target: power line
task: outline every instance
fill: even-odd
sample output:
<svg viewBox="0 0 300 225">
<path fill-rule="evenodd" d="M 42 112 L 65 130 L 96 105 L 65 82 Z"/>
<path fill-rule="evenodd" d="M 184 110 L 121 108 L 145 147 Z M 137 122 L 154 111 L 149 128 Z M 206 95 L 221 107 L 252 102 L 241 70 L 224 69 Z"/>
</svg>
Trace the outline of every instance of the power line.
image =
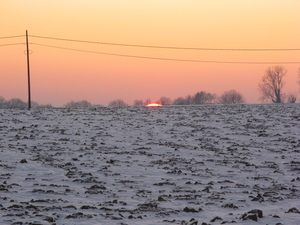
<svg viewBox="0 0 300 225">
<path fill-rule="evenodd" d="M 5 46 L 18 45 L 24 45 L 26 43 L 12 43 L 10 44 L 1 44 L 0 46 Z"/>
<path fill-rule="evenodd" d="M 165 46 L 145 45 L 127 44 L 121 43 L 101 42 L 91 41 L 79 40 L 62 38 L 50 37 L 41 36 L 33 35 L 29 35 L 32 37 L 39 38 L 56 40 L 63 41 L 76 42 L 93 44 L 108 45 L 120 46 L 129 47 L 150 48 L 168 49 L 181 50 L 190 50 L 211 51 L 300 51 L 300 48 L 276 48 L 271 49 L 263 48 L 262 49 L 256 48 L 228 48 L 208 48 L 188 47 L 181 47 Z"/>
<path fill-rule="evenodd" d="M 140 56 L 134 55 L 120 54 L 101 52 L 85 50 L 70 48 L 56 46 L 43 44 L 34 43 L 30 43 L 30 44 L 47 47 L 59 49 L 75 51 L 80 52 L 90 53 L 106 55 L 124 57 L 134 58 L 147 59 L 158 60 L 173 61 L 186 62 L 205 63 L 214 63 L 233 64 L 300 64 L 300 62 L 252 62 L 232 61 L 210 61 L 194 60 L 184 59 L 168 58 L 156 57 Z"/>
<path fill-rule="evenodd" d="M 12 38 L 23 37 L 26 35 L 14 35 L 16 36 L 12 36 L 0 37 L 0 39 L 5 39 Z"/>
</svg>

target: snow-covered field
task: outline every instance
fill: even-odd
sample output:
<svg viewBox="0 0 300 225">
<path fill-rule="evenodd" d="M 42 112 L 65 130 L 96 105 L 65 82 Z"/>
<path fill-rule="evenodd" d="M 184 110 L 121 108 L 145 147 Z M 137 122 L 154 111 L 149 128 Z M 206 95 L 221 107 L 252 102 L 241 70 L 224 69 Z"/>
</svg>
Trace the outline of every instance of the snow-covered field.
<svg viewBox="0 0 300 225">
<path fill-rule="evenodd" d="M 296 225 L 300 223 L 300 104 L 280 104 L 278 105 L 214 105 L 192 106 L 166 106 L 159 108 L 138 107 L 69 109 L 0 110 L 0 224 L 129 224 L 167 225 L 178 224 L 184 225 L 219 224 L 275 224 Z"/>
</svg>

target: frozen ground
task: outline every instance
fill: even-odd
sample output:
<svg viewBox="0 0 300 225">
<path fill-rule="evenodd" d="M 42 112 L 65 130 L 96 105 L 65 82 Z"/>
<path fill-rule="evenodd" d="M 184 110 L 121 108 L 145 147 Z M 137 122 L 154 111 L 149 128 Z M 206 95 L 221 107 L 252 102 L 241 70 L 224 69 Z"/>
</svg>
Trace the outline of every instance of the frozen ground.
<svg viewBox="0 0 300 225">
<path fill-rule="evenodd" d="M 300 104 L 281 104 L 279 105 L 235 105 L 167 106 L 153 109 L 142 107 L 69 109 L 18 110 L 0 110 L 0 224 L 124 224 L 170 225 L 175 224 L 187 225 L 216 224 L 274 224 L 296 225 L 300 223 Z"/>
</svg>

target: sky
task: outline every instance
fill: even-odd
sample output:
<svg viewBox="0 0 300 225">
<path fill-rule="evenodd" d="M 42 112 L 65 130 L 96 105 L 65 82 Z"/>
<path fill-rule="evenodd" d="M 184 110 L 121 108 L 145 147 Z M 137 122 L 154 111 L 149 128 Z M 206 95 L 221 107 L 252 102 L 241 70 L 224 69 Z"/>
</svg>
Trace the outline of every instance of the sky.
<svg viewBox="0 0 300 225">
<path fill-rule="evenodd" d="M 24 1 L 10 0 L 0 0 L 0 95 L 6 99 L 17 98 L 27 101 L 27 72 L 25 35 L 27 30 L 29 35 L 31 91 L 32 100 L 41 104 L 51 104 L 59 107 L 71 101 L 87 100 L 93 104 L 107 105 L 112 100 L 121 99 L 130 104 L 136 99 L 156 101 L 163 96 L 173 99 L 204 91 L 221 95 L 224 91 L 235 89 L 243 95 L 247 103 L 260 103 L 258 85 L 267 68 L 276 65 L 282 65 L 288 70 L 283 91 L 287 93 L 299 93 L 299 86 L 297 82 L 297 75 L 300 64 L 300 50 L 288 51 L 247 51 L 215 50 L 211 49 L 300 49 L 300 13 L 300 1 L 296 0 L 204 0 L 89 0 L 62 0 L 58 1 L 48 0 L 28 0 Z M 186 49 L 162 48 L 153 48 L 144 46 L 177 47 Z M 242 62 L 256 62 L 260 64 L 246 64 Z M 123 45 L 111 45 L 102 43 L 125 44 Z M 276 64 L 261 64 L 263 62 L 271 62 Z M 293 65 L 285 62 L 299 62 Z M 204 47 L 211 50 L 198 50 Z M 71 41 L 78 40 L 83 42 Z"/>
</svg>

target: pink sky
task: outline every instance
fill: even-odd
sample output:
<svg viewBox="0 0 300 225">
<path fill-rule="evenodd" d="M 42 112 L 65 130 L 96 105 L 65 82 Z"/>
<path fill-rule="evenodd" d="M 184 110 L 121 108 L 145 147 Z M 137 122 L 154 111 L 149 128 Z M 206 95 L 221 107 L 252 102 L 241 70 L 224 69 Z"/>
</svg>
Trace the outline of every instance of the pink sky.
<svg viewBox="0 0 300 225">
<path fill-rule="evenodd" d="M 182 0 L 114 0 L 60 1 L 40 0 L 13 1 L 0 1 L 0 37 L 24 35 L 26 30 L 32 35 L 99 42 L 106 42 L 139 45 L 170 46 L 206 48 L 269 48 L 273 49 L 284 48 L 299 49 L 300 25 L 300 1 L 248 0 L 207 1 L 195 0 L 186 1 Z M 31 68 L 32 100 L 42 104 L 51 104 L 55 106 L 61 106 L 70 101 L 88 100 L 93 104 L 107 105 L 110 100 L 121 99 L 130 104 L 136 99 L 144 99 L 158 100 L 162 95 L 172 99 L 201 91 L 205 91 L 221 95 L 225 90 L 235 89 L 243 94 L 248 103 L 258 103 L 259 94 L 257 87 L 265 71 L 271 64 L 246 64 L 183 62 L 162 60 L 130 58 L 65 50 L 36 45 L 39 44 L 107 53 L 206 61 L 241 62 L 300 62 L 300 51 L 245 52 L 241 51 L 201 51 L 143 48 L 90 44 L 29 37 L 30 49 L 34 52 L 30 56 Z M 17 98 L 27 101 L 27 77 L 25 45 L 1 46 L 5 44 L 25 43 L 25 37 L 0 39 L 0 94 L 7 99 Z M 280 64 L 288 69 L 284 91 L 288 93 L 298 93 L 297 74 L 300 64 Z"/>
</svg>

